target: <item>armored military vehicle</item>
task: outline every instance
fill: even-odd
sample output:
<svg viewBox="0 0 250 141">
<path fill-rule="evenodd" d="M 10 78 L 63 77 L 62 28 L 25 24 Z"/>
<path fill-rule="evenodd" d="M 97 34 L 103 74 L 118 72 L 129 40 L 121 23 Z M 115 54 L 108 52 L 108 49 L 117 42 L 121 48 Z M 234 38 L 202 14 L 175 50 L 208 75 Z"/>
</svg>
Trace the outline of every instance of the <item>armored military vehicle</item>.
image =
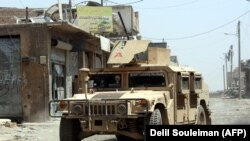
<svg viewBox="0 0 250 141">
<path fill-rule="evenodd" d="M 209 92 L 203 78 L 201 73 L 189 67 L 182 67 L 171 61 L 170 53 L 170 49 L 166 47 L 149 46 L 150 41 L 140 40 L 130 40 L 126 41 L 118 41 L 112 51 L 108 60 L 109 67 L 97 69 L 80 69 L 79 94 L 75 94 L 72 98 L 50 102 L 57 105 L 57 112 L 61 112 L 60 137 L 60 141 L 77 141 L 95 134 L 115 134 L 119 141 L 132 140 L 140 140 L 144 139 L 145 125 L 149 124 L 151 125 L 184 124 L 211 124 L 209 105 Z"/>
</svg>

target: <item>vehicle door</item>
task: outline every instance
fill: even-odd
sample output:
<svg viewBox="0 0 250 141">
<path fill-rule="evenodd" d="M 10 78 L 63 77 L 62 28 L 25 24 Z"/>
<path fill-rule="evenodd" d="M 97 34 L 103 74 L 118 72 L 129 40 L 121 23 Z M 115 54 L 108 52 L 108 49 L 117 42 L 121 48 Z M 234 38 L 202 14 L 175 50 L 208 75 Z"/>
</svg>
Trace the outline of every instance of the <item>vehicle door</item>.
<svg viewBox="0 0 250 141">
<path fill-rule="evenodd" d="M 176 108 L 177 123 L 187 123 L 189 120 L 189 102 L 190 84 L 190 77 L 189 73 L 185 72 L 181 72 L 177 74 L 177 91 L 176 104 L 177 110 Z"/>
</svg>

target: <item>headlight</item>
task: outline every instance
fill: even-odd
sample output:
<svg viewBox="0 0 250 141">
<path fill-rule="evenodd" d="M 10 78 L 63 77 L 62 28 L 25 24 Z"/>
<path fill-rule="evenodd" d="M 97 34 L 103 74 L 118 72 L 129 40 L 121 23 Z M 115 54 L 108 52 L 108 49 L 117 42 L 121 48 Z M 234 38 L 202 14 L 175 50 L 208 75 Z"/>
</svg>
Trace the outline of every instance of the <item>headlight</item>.
<svg viewBox="0 0 250 141">
<path fill-rule="evenodd" d="M 138 100 L 135 102 L 135 106 L 143 107 L 147 107 L 148 103 L 148 101 L 144 99 L 140 100 Z"/>
<path fill-rule="evenodd" d="M 60 110 L 65 110 L 66 109 L 68 105 L 66 101 L 59 101 L 58 107 L 59 105 Z"/>
<path fill-rule="evenodd" d="M 119 104 L 117 107 L 117 113 L 120 114 L 126 114 L 127 112 L 127 108 L 125 104 Z"/>
<path fill-rule="evenodd" d="M 83 112 L 83 105 L 77 104 L 73 106 L 72 109 L 72 114 L 81 115 Z"/>
</svg>

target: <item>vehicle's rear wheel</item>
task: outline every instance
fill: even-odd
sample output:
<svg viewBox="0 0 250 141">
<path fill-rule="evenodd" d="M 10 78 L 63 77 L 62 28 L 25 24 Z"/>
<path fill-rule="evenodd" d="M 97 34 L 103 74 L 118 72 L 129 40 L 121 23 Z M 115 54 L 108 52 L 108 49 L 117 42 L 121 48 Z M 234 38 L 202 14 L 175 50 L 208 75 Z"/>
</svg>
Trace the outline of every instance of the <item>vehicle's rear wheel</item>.
<svg viewBox="0 0 250 141">
<path fill-rule="evenodd" d="M 149 125 L 162 125 L 167 124 L 167 122 L 166 111 L 162 108 L 156 108 L 152 114 L 151 114 L 149 122 Z"/>
<path fill-rule="evenodd" d="M 206 118 L 206 123 L 207 125 L 211 125 L 212 123 L 211 115 L 209 109 L 207 108 L 203 109 L 205 110 Z"/>
<path fill-rule="evenodd" d="M 209 116 L 207 116 L 207 123 L 205 124 L 209 125 L 213 124 L 212 123 L 211 117 Z"/>
<path fill-rule="evenodd" d="M 202 105 L 201 104 L 198 108 L 198 112 L 197 117 L 196 124 L 201 125 L 206 125 L 207 123 L 207 117 L 204 109 Z"/>
<path fill-rule="evenodd" d="M 79 121 L 76 119 L 71 119 L 61 118 L 60 126 L 60 130 L 59 134 L 60 138 L 60 141 L 81 141 L 80 137 L 79 136 L 79 135 L 81 131 L 81 129 Z"/>
</svg>

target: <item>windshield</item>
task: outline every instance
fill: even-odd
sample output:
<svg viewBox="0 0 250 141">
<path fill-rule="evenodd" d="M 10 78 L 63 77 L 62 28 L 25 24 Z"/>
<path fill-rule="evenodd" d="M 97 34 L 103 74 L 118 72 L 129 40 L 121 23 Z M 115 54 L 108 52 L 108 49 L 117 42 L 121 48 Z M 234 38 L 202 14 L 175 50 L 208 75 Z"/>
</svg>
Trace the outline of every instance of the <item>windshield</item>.
<svg viewBox="0 0 250 141">
<path fill-rule="evenodd" d="M 121 74 L 93 74 L 95 75 L 90 75 L 90 79 L 89 83 L 91 83 L 90 86 L 90 87 L 95 88 L 121 88 Z"/>
<path fill-rule="evenodd" d="M 148 72 L 135 72 L 129 73 L 129 87 L 162 87 L 166 86 L 165 76 L 163 72 L 154 72 L 150 71 Z"/>
</svg>

